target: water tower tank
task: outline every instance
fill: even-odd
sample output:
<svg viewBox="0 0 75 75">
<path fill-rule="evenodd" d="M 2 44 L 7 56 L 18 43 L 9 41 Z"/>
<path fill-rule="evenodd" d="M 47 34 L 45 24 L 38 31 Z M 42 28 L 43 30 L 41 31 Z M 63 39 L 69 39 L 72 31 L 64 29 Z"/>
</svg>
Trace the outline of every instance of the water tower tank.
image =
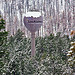
<svg viewBox="0 0 75 75">
<path fill-rule="evenodd" d="M 30 32 L 34 32 L 38 30 L 41 26 L 43 23 L 43 19 L 40 12 L 36 11 L 30 11 L 26 13 L 24 17 L 24 23 L 26 27 Z"/>
</svg>

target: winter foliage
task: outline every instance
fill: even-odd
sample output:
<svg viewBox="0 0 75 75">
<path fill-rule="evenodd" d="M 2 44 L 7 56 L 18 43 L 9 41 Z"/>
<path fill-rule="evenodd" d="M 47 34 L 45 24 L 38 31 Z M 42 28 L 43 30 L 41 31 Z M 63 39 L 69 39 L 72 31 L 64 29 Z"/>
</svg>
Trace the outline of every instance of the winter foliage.
<svg viewBox="0 0 75 75">
<path fill-rule="evenodd" d="M 36 46 L 36 56 L 33 58 L 31 58 L 31 39 L 29 38 L 27 38 L 22 35 L 24 35 L 19 29 L 16 34 L 13 36 L 12 36 L 9 38 L 7 43 L 8 47 L 7 50 L 8 48 L 9 54 L 8 59 L 9 59 L 2 68 L 3 68 L 4 72 L 3 70 L 1 74 L 4 75 L 65 75 L 69 74 L 72 75 L 73 71 L 74 72 L 73 68 L 69 68 L 71 67 L 68 65 L 68 61 L 66 60 L 68 60 L 67 53 L 70 47 L 71 38 L 70 40 L 69 37 L 66 35 L 65 34 L 62 38 L 61 35 L 61 33 L 57 33 L 57 35 L 55 36 L 52 34 L 49 35 L 51 36 L 41 37 L 37 37 L 35 42 Z M 75 40 L 75 38 L 72 38 L 72 40 Z"/>
<path fill-rule="evenodd" d="M 36 34 L 38 36 L 45 36 L 51 33 L 54 33 L 56 35 L 57 32 L 61 32 L 62 34 L 66 34 L 70 35 L 69 34 L 72 29 L 75 29 L 75 0 L 0 0 L 0 13 L 2 14 L 6 21 L 6 30 L 9 31 L 10 35 L 14 35 L 18 29 L 21 29 L 24 33 L 25 36 L 28 37 L 30 36 L 30 32 L 25 28 L 23 20 L 24 18 L 24 14 L 26 14 L 26 12 L 31 11 L 34 9 L 36 9 L 41 12 L 41 13 L 43 17 L 43 25 Z"/>
<path fill-rule="evenodd" d="M 0 0 L 0 14 L 2 17 L 0 16 L 0 75 L 75 75 L 75 52 L 72 50 L 74 47 L 75 46 L 71 47 L 74 41 L 75 43 L 75 35 L 71 37 L 70 34 L 71 30 L 75 30 L 75 0 Z M 23 20 L 24 16 L 23 15 L 27 13 L 25 12 L 32 11 L 33 9 L 37 9 L 37 11 L 41 12 L 41 14 L 43 17 L 43 24 L 41 28 L 36 32 L 35 47 L 36 45 L 36 56 L 32 58 L 31 57 L 31 43 L 30 32 L 25 28 Z M 37 16 L 35 15 L 33 14 L 33 16 Z M 29 12 L 28 15 L 30 14 Z"/>
</svg>

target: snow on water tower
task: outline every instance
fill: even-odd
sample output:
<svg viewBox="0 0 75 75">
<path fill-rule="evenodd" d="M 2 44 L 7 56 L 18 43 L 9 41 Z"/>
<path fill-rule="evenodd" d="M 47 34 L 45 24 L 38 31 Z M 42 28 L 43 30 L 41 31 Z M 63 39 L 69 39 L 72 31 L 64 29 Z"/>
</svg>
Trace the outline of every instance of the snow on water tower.
<svg viewBox="0 0 75 75">
<path fill-rule="evenodd" d="M 26 27 L 31 33 L 31 57 L 35 56 L 35 33 L 41 26 L 42 24 L 43 26 L 43 18 L 41 14 L 41 12 L 34 10 L 27 12 L 24 17 L 24 23 Z"/>
</svg>

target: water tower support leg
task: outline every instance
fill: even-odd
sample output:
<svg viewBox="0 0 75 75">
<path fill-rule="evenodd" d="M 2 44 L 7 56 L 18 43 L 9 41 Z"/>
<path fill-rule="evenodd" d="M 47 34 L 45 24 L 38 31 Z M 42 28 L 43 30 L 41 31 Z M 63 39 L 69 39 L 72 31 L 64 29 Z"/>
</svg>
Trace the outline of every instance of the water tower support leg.
<svg viewBox="0 0 75 75">
<path fill-rule="evenodd" d="M 31 57 L 34 57 L 35 55 L 35 32 L 32 32 L 31 35 Z"/>
</svg>

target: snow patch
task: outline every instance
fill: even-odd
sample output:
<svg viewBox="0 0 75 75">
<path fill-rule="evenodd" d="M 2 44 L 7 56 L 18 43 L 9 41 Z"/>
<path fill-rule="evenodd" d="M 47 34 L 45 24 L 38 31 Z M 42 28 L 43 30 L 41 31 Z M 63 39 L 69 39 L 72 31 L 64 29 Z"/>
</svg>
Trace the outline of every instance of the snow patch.
<svg viewBox="0 0 75 75">
<path fill-rule="evenodd" d="M 41 13 L 39 12 L 26 12 L 28 13 L 24 14 L 24 16 L 29 17 L 33 16 L 34 17 L 40 17 L 41 15 Z"/>
</svg>

